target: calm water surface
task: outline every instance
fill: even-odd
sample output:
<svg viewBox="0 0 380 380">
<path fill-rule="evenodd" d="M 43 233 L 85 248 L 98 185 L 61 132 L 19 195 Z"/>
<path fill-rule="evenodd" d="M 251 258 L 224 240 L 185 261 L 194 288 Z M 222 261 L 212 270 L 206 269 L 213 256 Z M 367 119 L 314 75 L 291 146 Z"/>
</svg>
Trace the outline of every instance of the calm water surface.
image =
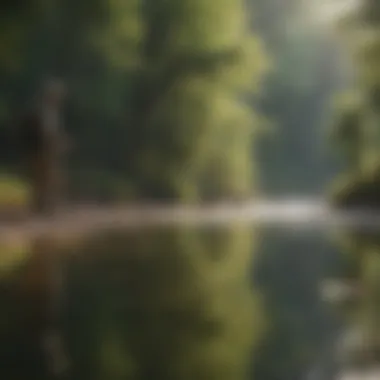
<svg viewBox="0 0 380 380">
<path fill-rule="evenodd" d="M 351 322 L 347 316 L 359 307 L 353 302 L 337 307 L 327 302 L 323 286 L 324 280 L 345 277 L 356 267 L 348 257 L 348 250 L 331 231 L 310 228 L 302 229 L 289 226 L 254 226 L 248 222 L 236 222 L 219 226 L 191 226 L 135 228 L 105 232 L 85 241 L 63 246 L 52 239 L 44 238 L 1 247 L 0 270 L 0 378 L 10 380 L 58 379 L 79 380 L 147 379 L 170 380 L 224 380 L 257 379 L 261 380 L 334 379 L 343 362 L 334 348 L 342 330 Z M 377 305 L 376 299 L 371 298 L 369 306 Z"/>
</svg>

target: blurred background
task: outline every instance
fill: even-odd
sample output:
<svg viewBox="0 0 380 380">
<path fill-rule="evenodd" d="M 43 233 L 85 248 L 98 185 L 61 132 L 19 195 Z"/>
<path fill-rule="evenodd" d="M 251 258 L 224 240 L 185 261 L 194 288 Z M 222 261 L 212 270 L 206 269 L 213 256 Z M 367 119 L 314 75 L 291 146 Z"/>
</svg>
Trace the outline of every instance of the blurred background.
<svg viewBox="0 0 380 380">
<path fill-rule="evenodd" d="M 73 214 L 84 205 L 150 207 L 163 204 L 207 206 L 216 203 L 246 204 L 308 199 L 341 207 L 364 206 L 373 211 L 379 203 L 380 85 L 380 3 L 375 0 L 80 0 L 2 1 L 0 19 L 0 215 L 10 216 L 53 205 L 58 191 Z M 10 380 L 74 379 L 205 380 L 316 380 L 365 379 L 365 373 L 380 378 L 379 284 L 377 268 L 380 263 L 379 230 L 312 229 L 255 225 L 236 220 L 223 226 L 171 226 L 121 230 L 115 225 L 90 236 L 57 238 L 48 232 L 38 236 L 22 225 L 14 236 L 8 220 L 1 218 L 0 245 L 0 376 Z M 61 154 L 61 141 L 70 148 Z"/>
<path fill-rule="evenodd" d="M 147 190 L 152 198 L 199 198 L 216 199 L 223 190 L 226 196 L 250 197 L 252 181 L 267 195 L 321 195 L 326 184 L 335 172 L 336 166 L 325 143 L 326 110 L 333 95 L 351 81 L 351 65 L 345 54 L 346 48 L 332 26 L 336 13 L 347 9 L 347 3 L 288 0 L 225 1 L 219 4 L 177 2 L 165 3 L 133 0 L 123 1 L 72 2 L 68 1 L 32 1 L 20 4 L 16 2 L 1 6 L 1 111 L 0 115 L 2 176 L 6 182 L 20 163 L 20 154 L 11 143 L 15 117 L 26 108 L 46 78 L 57 76 L 63 79 L 69 91 L 63 116 L 67 129 L 75 143 L 69 158 L 70 197 L 104 200 L 126 199 L 140 196 L 144 188 L 161 186 L 149 171 L 160 171 L 162 176 L 175 177 L 166 181 L 175 182 L 179 171 L 189 184 L 171 184 L 172 189 Z M 180 164 L 179 168 L 171 167 L 163 161 L 172 159 Z M 136 159 L 137 155 L 144 169 L 137 168 Z"/>
</svg>

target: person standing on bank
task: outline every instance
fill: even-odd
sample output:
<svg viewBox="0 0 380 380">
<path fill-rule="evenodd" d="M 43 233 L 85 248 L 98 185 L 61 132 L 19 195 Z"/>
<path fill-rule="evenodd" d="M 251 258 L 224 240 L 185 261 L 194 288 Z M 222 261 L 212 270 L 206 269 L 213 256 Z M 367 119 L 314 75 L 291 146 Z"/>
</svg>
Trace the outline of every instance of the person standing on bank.
<svg viewBox="0 0 380 380">
<path fill-rule="evenodd" d="M 63 154 L 68 150 L 68 140 L 61 122 L 62 118 L 61 116 L 62 108 L 66 94 L 66 90 L 64 84 L 60 81 L 56 79 L 51 79 L 44 83 L 32 107 L 21 117 L 20 130 L 22 149 L 24 155 L 24 159 L 30 180 L 32 189 L 32 197 L 31 204 L 33 212 L 40 214 L 55 212 L 61 201 L 64 180 L 64 176 L 62 168 L 62 162 Z"/>
</svg>

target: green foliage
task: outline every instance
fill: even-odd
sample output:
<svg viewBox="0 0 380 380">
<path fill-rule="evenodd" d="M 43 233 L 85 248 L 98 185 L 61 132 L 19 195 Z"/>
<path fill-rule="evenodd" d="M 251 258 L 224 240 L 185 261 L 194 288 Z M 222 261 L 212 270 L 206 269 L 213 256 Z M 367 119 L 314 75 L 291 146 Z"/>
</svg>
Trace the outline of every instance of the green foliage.
<svg viewBox="0 0 380 380">
<path fill-rule="evenodd" d="M 344 157 L 351 170 L 356 170 L 359 168 L 360 160 L 360 144 L 361 140 L 360 125 L 362 121 L 361 104 L 355 97 L 350 97 L 346 96 L 342 99 L 339 99 L 334 108 L 334 116 L 332 117 L 331 126 L 329 130 L 329 139 L 335 149 L 336 147 Z"/>
<path fill-rule="evenodd" d="M 222 156 L 221 168 L 227 175 L 223 181 L 215 179 L 212 194 L 214 198 L 240 194 L 251 195 L 253 170 L 249 162 L 254 130 L 259 126 L 256 118 L 240 99 L 251 93 L 257 94 L 268 65 L 262 44 L 255 34 L 249 32 L 244 0 L 224 0 L 216 5 L 213 1 L 155 1 L 127 0 L 97 1 L 88 6 L 86 2 L 80 6 L 72 1 L 57 1 L 41 4 L 41 12 L 35 14 L 39 23 L 25 24 L 17 12 L 10 21 L 12 28 L 16 22 L 22 23 L 31 41 L 24 50 L 12 43 L 14 49 L 5 55 L 9 57 L 22 51 L 25 56 L 25 68 L 12 76 L 5 74 L 7 86 L 0 90 L 0 98 L 5 99 L 3 122 L 11 118 L 15 101 L 8 94 L 10 90 L 35 86 L 35 81 L 47 74 L 57 73 L 66 79 L 69 89 L 69 102 L 66 115 L 68 128 L 76 142 L 70 167 L 93 172 L 100 167 L 118 182 L 126 178 L 141 198 L 195 200 L 204 198 L 203 180 L 207 173 L 210 182 L 219 175 L 213 164 Z M 73 192 L 77 194 L 87 185 L 76 176 Z M 11 34 L 3 33 L 4 40 L 11 45 Z M 94 192 L 104 191 L 94 182 Z"/>
<path fill-rule="evenodd" d="M 216 7 L 213 2 L 156 2 L 148 7 L 144 15 L 147 28 L 142 44 L 142 69 L 135 88 L 127 140 L 134 142 L 127 150 L 129 168 L 137 183 L 141 183 L 142 193 L 148 197 L 168 199 L 202 199 L 202 180 L 207 172 L 214 171 L 213 162 L 223 155 L 225 161 L 219 161 L 220 169 L 225 172 L 225 181 L 228 185 L 218 182 L 212 185 L 223 195 L 233 195 L 241 192 L 249 194 L 252 184 L 250 177 L 252 173 L 248 159 L 252 147 L 250 110 L 241 107 L 237 99 L 238 95 L 246 92 L 247 86 L 256 87 L 265 69 L 262 49 L 258 41 L 250 35 L 244 27 L 245 17 L 243 2 L 228 0 L 225 5 Z M 157 14 L 163 14 L 158 20 Z M 152 11 L 155 16 L 151 18 Z"/>
<path fill-rule="evenodd" d="M 9 4 L 2 7 L 0 18 L 0 70 L 13 71 L 21 68 L 21 62 L 25 55 L 23 53 L 29 41 L 29 31 L 34 28 L 43 14 L 48 4 L 43 0 L 33 0 L 27 2 L 21 6 L 16 2 L 12 5 L 8 2 Z"/>
<path fill-rule="evenodd" d="M 143 25 L 140 12 L 140 0 L 134 0 L 124 1 L 120 0 L 112 0 L 107 2 L 103 2 L 103 19 L 100 24 L 93 28 L 89 38 L 95 48 L 97 49 L 100 59 L 108 61 L 113 70 L 123 70 L 135 67 L 139 60 L 138 52 L 143 34 Z"/>
<path fill-rule="evenodd" d="M 3 241 L 0 246 L 0 281 L 1 283 L 15 275 L 15 272 L 21 267 L 29 257 L 30 249 L 31 247 L 24 241 Z"/>
<path fill-rule="evenodd" d="M 0 175 L 0 209 L 4 210 L 5 209 L 9 208 L 24 209 L 28 203 L 30 194 L 29 187 L 26 183 L 19 178 L 7 175 Z"/>
<path fill-rule="evenodd" d="M 375 23 L 376 9 L 372 9 L 375 5 L 369 1 L 364 1 L 357 15 L 357 21 L 362 26 L 358 29 L 352 29 L 353 37 L 351 44 L 358 80 L 358 84 L 356 90 L 344 96 L 335 111 L 335 117 L 331 123 L 332 127 L 331 138 L 334 145 L 343 153 L 348 171 L 352 173 L 352 178 L 345 184 L 338 185 L 339 189 L 335 191 L 333 196 L 336 200 L 336 204 L 343 206 L 348 205 L 352 206 L 356 205 L 373 207 L 377 207 L 377 190 L 380 177 L 379 169 L 380 158 L 378 151 L 380 141 L 378 124 L 380 115 L 379 110 L 380 105 L 378 92 L 379 84 L 378 76 L 380 43 L 380 35 L 378 26 L 379 20 Z M 355 27 L 354 23 L 351 28 Z"/>
<path fill-rule="evenodd" d="M 379 181 L 379 172 L 378 171 L 372 171 L 368 173 L 360 174 L 356 172 L 350 175 L 341 176 L 341 178 L 338 178 L 333 185 L 329 196 L 332 204 L 339 208 L 353 208 L 361 207 L 369 210 L 377 209 L 379 206 L 379 198 L 378 196 L 380 188 Z"/>
<path fill-rule="evenodd" d="M 379 73 L 380 53 L 380 22 L 378 2 L 370 0 L 363 0 L 359 10 L 348 26 L 351 38 L 350 44 L 357 75 L 357 98 L 348 102 L 338 110 L 338 116 L 333 124 L 334 143 L 340 147 L 345 146 L 344 152 L 348 175 L 338 180 L 331 197 L 331 203 L 339 208 L 345 209 L 359 207 L 370 211 L 379 210 L 380 179 L 379 130 L 380 113 L 379 90 L 380 78 Z M 354 357 L 358 357 L 359 351 L 364 355 L 359 356 L 366 364 L 378 363 L 379 359 L 380 336 L 378 328 L 380 318 L 379 301 L 380 285 L 378 281 L 379 275 L 379 236 L 378 231 L 353 231 L 347 230 L 344 242 L 349 243 L 350 251 L 348 258 L 351 263 L 347 267 L 348 277 L 354 274 L 354 280 L 360 290 L 359 304 L 351 321 L 352 325 L 364 334 L 364 348 L 359 341 L 355 343 Z"/>
</svg>

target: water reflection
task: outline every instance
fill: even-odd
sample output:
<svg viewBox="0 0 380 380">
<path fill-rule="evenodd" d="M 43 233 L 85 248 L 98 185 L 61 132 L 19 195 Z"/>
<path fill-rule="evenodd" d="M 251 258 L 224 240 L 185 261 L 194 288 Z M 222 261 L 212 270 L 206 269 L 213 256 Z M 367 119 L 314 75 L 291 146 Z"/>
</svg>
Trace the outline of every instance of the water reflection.
<svg viewBox="0 0 380 380">
<path fill-rule="evenodd" d="M 27 257 L 13 273 L 12 284 L 3 278 L 8 299 L 3 298 L 4 309 L 15 311 L 9 319 L 13 328 L 6 328 L 8 337 L 1 346 L 10 358 L 0 365 L 3 378 L 45 378 L 44 368 L 49 366 L 41 340 L 50 330 L 58 328 L 64 338 L 66 352 L 70 359 L 70 372 L 65 375 L 72 379 L 240 379 L 247 378 L 253 348 L 260 338 L 263 318 L 260 304 L 252 289 L 251 279 L 254 237 L 250 226 L 238 225 L 228 227 L 203 229 L 191 227 L 132 230 L 106 234 L 64 254 L 65 259 L 59 268 L 64 269 L 64 299 L 59 298 L 60 310 L 50 302 L 61 295 L 56 282 L 57 248 L 48 240 L 40 241 L 32 246 Z"/>
<path fill-rule="evenodd" d="M 318 367 L 318 375 L 315 380 L 328 380 L 327 374 L 335 370 L 328 367 L 331 354 L 327 352 L 339 326 L 339 320 L 328 305 L 324 303 L 320 295 L 320 285 L 324 278 L 335 275 L 340 266 L 340 254 L 330 243 L 326 236 L 317 231 L 302 231 L 283 228 L 279 229 L 269 228 L 262 236 L 262 243 L 258 251 L 255 275 L 256 281 L 256 288 L 262 295 L 265 301 L 265 309 L 270 327 L 261 348 L 253 358 L 255 366 L 255 379 L 282 380 L 305 379 L 311 368 Z"/>
<path fill-rule="evenodd" d="M 59 306 L 61 289 L 60 282 L 61 267 L 59 261 L 58 248 L 54 242 L 47 237 L 30 242 L 19 242 L 1 246 L 0 295 L 1 310 L 0 325 L 0 378 L 15 379 L 41 379 L 50 378 L 62 364 L 61 345 L 61 339 L 59 329 Z"/>
<path fill-rule="evenodd" d="M 50 236 L 1 246 L 0 275 L 0 379 L 23 380 L 63 378 L 68 380 L 169 379 L 231 380 L 246 379 L 280 380 L 327 379 L 338 379 L 339 375 L 373 367 L 380 359 L 380 282 L 377 274 L 380 269 L 380 240 L 377 233 L 345 229 L 335 241 L 320 230 L 268 227 L 259 229 L 248 223 L 164 226 L 105 231 L 90 239 L 72 242 L 70 249 Z"/>
<path fill-rule="evenodd" d="M 357 295 L 356 308 L 348 314 L 348 332 L 347 337 L 351 337 L 351 339 L 346 339 L 347 344 L 342 347 L 346 355 L 349 367 L 353 367 L 362 366 L 367 367 L 377 365 L 380 359 L 380 332 L 379 328 L 380 316 L 380 283 L 379 279 L 380 261 L 380 245 L 379 234 L 360 234 L 351 232 L 345 237 L 351 241 L 350 248 L 346 250 L 348 256 L 348 260 L 355 263 L 355 272 L 350 271 L 348 276 Z"/>
</svg>

